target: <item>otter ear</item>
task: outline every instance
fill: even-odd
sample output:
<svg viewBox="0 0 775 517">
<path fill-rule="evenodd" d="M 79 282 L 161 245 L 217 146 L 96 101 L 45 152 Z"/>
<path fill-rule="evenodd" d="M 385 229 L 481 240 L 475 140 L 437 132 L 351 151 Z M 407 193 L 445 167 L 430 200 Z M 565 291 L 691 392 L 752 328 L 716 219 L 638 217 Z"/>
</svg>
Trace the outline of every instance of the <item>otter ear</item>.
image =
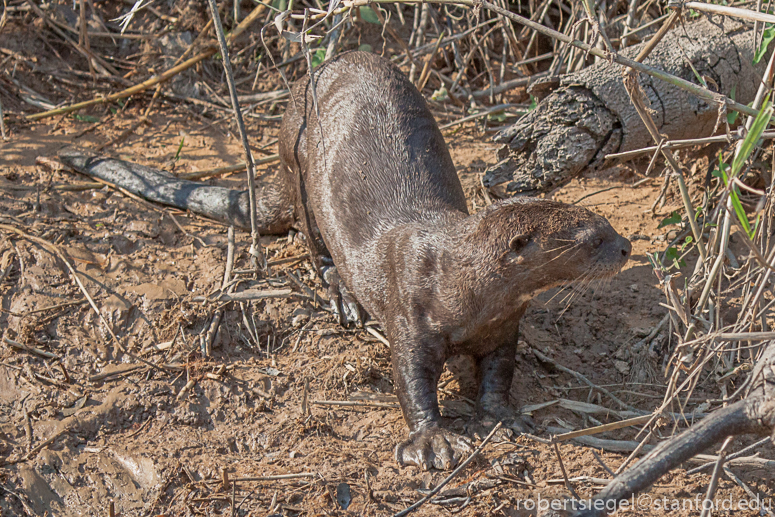
<svg viewBox="0 0 775 517">
<path fill-rule="evenodd" d="M 518 234 L 511 238 L 509 242 L 509 247 L 514 253 L 520 254 L 523 249 L 529 244 L 530 240 L 530 234 Z"/>
</svg>

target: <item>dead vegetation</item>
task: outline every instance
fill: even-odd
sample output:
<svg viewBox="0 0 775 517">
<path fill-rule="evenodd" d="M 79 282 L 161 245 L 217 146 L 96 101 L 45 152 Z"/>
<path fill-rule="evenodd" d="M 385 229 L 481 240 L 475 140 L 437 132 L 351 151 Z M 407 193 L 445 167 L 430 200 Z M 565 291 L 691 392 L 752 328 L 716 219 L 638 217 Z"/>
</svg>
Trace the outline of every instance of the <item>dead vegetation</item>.
<svg viewBox="0 0 775 517">
<path fill-rule="evenodd" d="M 701 515 L 703 500 L 730 501 L 729 514 L 772 514 L 774 451 L 768 437 L 772 434 L 773 330 L 772 153 L 770 143 L 772 57 L 758 48 L 772 37 L 761 3 L 739 2 L 728 12 L 753 39 L 754 54 L 768 65 L 751 106 L 698 73 L 690 81 L 643 63 L 665 34 L 723 7 L 693 2 L 668 7 L 645 1 L 434 2 L 226 2 L 218 7 L 252 154 L 246 159 L 241 140 L 207 6 L 190 0 L 155 4 L 9 1 L 0 16 L 0 322 L 3 326 L 0 374 L 0 506 L 4 515 L 239 515 L 396 514 L 423 499 L 416 513 L 533 515 L 541 500 L 566 503 L 598 495 L 605 511 L 632 500 L 638 515 Z M 498 160 L 488 138 L 533 108 L 566 74 L 608 64 L 623 75 L 629 103 L 656 145 L 633 164 L 604 167 L 551 193 L 560 200 L 583 203 L 607 217 L 634 245 L 635 264 L 609 284 L 583 293 L 549 293 L 526 314 L 513 395 L 540 425 L 537 437 L 498 435 L 445 485 L 446 474 L 397 468 L 391 454 L 405 427 L 393 396 L 388 349 L 376 326 L 358 332 L 339 327 L 321 300 L 323 290 L 298 239 L 252 236 L 123 194 L 63 170 L 50 159 L 61 145 L 75 143 L 172 172 L 237 188 L 252 155 L 261 182 L 273 181 L 277 129 L 290 82 L 333 53 L 358 48 L 384 53 L 400 65 L 424 93 L 448 140 L 473 211 L 500 193 L 482 187 L 482 172 Z M 717 105 L 716 141 L 673 142 L 655 119 L 653 102 L 631 69 Z M 471 410 L 466 363 L 450 364 L 440 386 L 444 416 L 460 431 Z M 660 498 L 682 505 L 677 509 L 653 505 Z M 629 495 L 646 489 L 649 502 Z M 628 58 L 624 48 L 645 43 Z"/>
</svg>

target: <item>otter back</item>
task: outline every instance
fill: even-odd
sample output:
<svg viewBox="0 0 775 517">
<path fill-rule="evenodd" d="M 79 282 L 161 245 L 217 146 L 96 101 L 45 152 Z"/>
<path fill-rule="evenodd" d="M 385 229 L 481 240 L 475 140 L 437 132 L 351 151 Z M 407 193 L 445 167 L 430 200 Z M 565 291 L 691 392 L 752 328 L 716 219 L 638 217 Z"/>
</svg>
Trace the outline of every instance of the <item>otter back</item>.
<svg viewBox="0 0 775 517">
<path fill-rule="evenodd" d="M 308 76 L 295 85 L 280 131 L 280 156 L 294 177 L 300 202 L 297 206 L 299 220 L 310 219 L 310 230 L 321 237 L 344 281 L 370 311 L 381 313 L 370 299 L 369 286 L 379 283 L 373 248 L 381 237 L 393 228 L 410 223 L 432 225 L 468 216 L 463 190 L 443 138 L 422 96 L 397 67 L 376 55 L 350 51 L 323 65 L 314 71 L 317 110 Z"/>
</svg>

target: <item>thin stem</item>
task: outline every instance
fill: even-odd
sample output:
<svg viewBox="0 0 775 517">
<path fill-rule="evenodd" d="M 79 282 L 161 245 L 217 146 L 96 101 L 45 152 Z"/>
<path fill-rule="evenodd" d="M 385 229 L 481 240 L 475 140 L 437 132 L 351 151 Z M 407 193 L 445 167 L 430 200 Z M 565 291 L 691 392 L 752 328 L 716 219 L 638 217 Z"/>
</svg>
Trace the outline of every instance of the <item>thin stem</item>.
<svg viewBox="0 0 775 517">
<path fill-rule="evenodd" d="M 255 171 L 255 166 L 252 154 L 250 150 L 244 123 L 231 67 L 226 40 L 215 0 L 208 0 L 216 34 L 219 45 L 233 109 L 245 155 L 245 161 L 247 165 L 247 171 L 250 209 L 251 241 L 250 255 L 255 267 L 266 269 L 266 260 L 262 252 L 260 244 L 256 218 Z"/>
</svg>

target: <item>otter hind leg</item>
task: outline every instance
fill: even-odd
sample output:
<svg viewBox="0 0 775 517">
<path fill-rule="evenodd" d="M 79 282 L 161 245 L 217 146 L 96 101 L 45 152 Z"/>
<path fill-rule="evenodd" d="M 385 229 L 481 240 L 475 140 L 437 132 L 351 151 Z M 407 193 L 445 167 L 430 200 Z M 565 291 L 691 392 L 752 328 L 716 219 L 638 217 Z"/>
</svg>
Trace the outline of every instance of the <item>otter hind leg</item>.
<svg viewBox="0 0 775 517">
<path fill-rule="evenodd" d="M 315 215 L 307 200 L 307 195 L 303 178 L 299 183 L 298 199 L 302 201 L 296 205 L 296 219 L 298 228 L 305 236 L 311 259 L 318 275 L 323 281 L 327 289 L 331 309 L 341 326 L 346 328 L 351 324 L 362 329 L 365 312 L 360 305 L 341 280 L 330 253 L 327 248 L 315 219 Z"/>
<path fill-rule="evenodd" d="M 504 427 L 518 433 L 526 433 L 532 431 L 534 424 L 530 418 L 519 414 L 517 409 L 510 404 L 509 396 L 515 367 L 516 339 L 503 345 L 488 355 L 477 359 L 477 370 L 479 381 L 479 389 L 476 412 L 468 427 L 470 433 L 484 436 L 498 421 L 502 422 Z"/>
</svg>

